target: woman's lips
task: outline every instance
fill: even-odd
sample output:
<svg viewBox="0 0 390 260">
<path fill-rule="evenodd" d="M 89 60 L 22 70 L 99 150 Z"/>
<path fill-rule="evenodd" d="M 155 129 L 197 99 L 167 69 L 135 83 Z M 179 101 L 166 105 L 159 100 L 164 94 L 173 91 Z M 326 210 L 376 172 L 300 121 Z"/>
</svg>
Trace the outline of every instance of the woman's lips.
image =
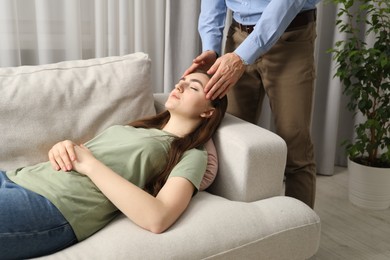
<svg viewBox="0 0 390 260">
<path fill-rule="evenodd" d="M 174 92 L 173 94 L 172 92 L 171 97 L 178 99 L 180 99 Z"/>
</svg>

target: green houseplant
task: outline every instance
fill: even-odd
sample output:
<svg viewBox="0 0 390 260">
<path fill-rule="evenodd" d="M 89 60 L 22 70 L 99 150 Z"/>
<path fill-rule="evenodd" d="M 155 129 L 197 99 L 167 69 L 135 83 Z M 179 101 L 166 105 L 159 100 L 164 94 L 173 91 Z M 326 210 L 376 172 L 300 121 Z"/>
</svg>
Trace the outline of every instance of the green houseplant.
<svg viewBox="0 0 390 260">
<path fill-rule="evenodd" d="M 335 48 L 330 51 L 334 53 L 334 58 L 337 64 L 337 70 L 335 76 L 340 79 L 344 88 L 344 93 L 351 98 L 347 108 L 352 111 L 359 110 L 365 119 L 365 121 L 355 126 L 356 137 L 355 141 L 345 143 L 347 152 L 351 160 L 369 166 L 390 168 L 390 43 L 390 0 L 332 0 L 339 5 L 336 23 L 340 32 L 348 34 L 346 39 L 336 42 Z M 372 46 L 368 46 L 364 36 L 369 34 L 373 34 L 374 40 Z M 366 35 L 360 29 L 362 24 L 366 26 Z"/>
<path fill-rule="evenodd" d="M 350 111 L 361 113 L 363 120 L 358 124 L 354 126 L 355 134 L 354 140 L 346 140 L 343 144 L 349 157 L 348 163 L 349 179 L 349 198 L 352 203 L 364 208 L 377 209 L 387 209 L 390 205 L 390 0 L 332 0 L 338 7 L 336 24 L 340 33 L 346 36 L 343 40 L 337 41 L 334 48 L 330 50 L 337 65 L 335 76 L 340 79 L 343 89 L 343 93 L 350 98 L 347 107 Z M 366 39 L 370 39 L 369 43 Z"/>
</svg>

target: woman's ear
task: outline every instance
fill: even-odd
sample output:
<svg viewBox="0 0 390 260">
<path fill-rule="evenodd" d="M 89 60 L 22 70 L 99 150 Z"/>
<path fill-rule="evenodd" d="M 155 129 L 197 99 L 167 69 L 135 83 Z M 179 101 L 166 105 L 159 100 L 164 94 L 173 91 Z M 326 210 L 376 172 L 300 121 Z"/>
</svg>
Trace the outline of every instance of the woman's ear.
<svg viewBox="0 0 390 260">
<path fill-rule="evenodd" d="M 215 108 L 210 108 L 210 109 L 202 113 L 201 114 L 200 116 L 204 118 L 210 118 L 213 114 L 215 110 Z"/>
</svg>

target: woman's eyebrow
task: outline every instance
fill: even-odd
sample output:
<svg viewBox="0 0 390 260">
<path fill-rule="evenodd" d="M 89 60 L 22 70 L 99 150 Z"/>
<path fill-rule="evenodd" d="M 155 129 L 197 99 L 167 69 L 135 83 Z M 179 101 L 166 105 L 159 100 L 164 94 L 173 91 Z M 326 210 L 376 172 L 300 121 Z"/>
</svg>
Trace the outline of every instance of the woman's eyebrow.
<svg viewBox="0 0 390 260">
<path fill-rule="evenodd" d="M 200 80 L 194 79 L 190 79 L 190 82 L 196 82 L 199 83 L 203 88 L 203 84 Z"/>
<path fill-rule="evenodd" d="M 202 87 L 204 87 L 202 82 L 200 80 L 196 79 L 189 79 L 190 82 L 195 82 L 199 83 Z M 183 77 L 178 80 L 180 81 L 185 81 L 186 77 Z"/>
</svg>

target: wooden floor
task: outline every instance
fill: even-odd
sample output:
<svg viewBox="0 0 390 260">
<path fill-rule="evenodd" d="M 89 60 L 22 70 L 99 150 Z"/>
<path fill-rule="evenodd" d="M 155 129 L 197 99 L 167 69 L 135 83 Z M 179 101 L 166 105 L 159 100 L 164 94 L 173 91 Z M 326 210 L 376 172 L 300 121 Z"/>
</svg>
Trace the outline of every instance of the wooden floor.
<svg viewBox="0 0 390 260">
<path fill-rule="evenodd" d="M 346 169 L 342 167 L 337 167 L 334 176 L 318 176 L 317 181 L 317 190 L 315 210 L 321 219 L 321 238 L 320 247 L 316 255 L 309 260 L 320 260 L 351 259 L 356 260 L 360 259 L 369 260 L 390 260 L 390 209 L 378 211 L 366 210 L 357 207 L 351 204 L 348 199 L 348 173 Z"/>
</svg>

